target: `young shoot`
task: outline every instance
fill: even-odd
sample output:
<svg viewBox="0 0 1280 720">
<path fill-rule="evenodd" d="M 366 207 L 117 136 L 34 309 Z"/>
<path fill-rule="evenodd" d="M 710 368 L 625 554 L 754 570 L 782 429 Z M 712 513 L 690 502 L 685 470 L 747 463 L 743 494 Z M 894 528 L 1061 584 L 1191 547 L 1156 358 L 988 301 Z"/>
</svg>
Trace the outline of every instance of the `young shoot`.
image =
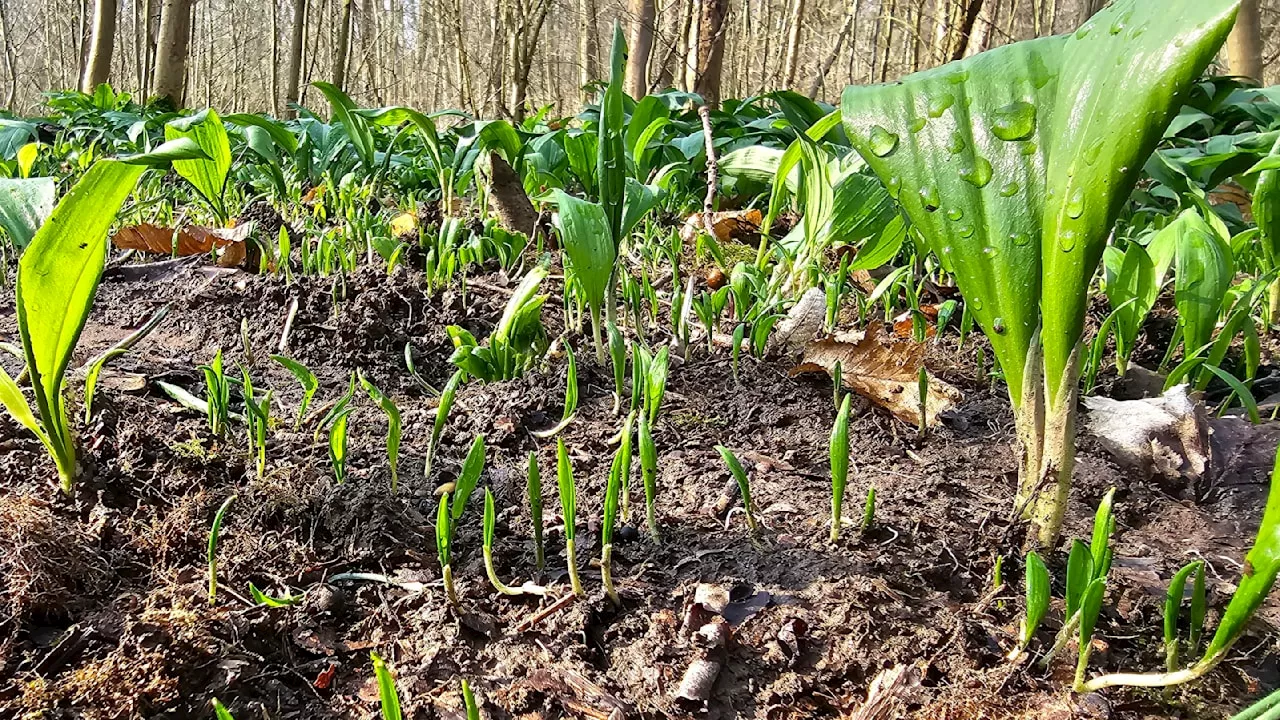
<svg viewBox="0 0 1280 720">
<path fill-rule="evenodd" d="M 849 437 L 848 430 L 850 410 L 850 396 L 846 395 L 841 404 L 833 428 L 830 441 L 830 460 L 832 491 L 832 508 L 830 540 L 833 544 L 838 541 L 842 522 L 842 509 L 849 468 Z"/>
<path fill-rule="evenodd" d="M 1011 662 L 1016 662 L 1024 655 L 1048 609 L 1050 600 L 1050 579 L 1048 571 L 1038 553 L 1031 551 L 1026 555 L 1024 580 L 1026 601 L 1024 617 L 1021 622 L 1018 643 L 1007 659 Z"/>
<path fill-rule="evenodd" d="M 579 386 L 578 382 L 576 357 L 571 345 L 566 341 L 564 345 L 567 362 L 564 408 L 560 422 L 552 428 L 533 432 L 534 436 L 540 438 L 548 438 L 553 437 L 563 430 L 572 421 L 576 414 L 579 397 Z"/>
<path fill-rule="evenodd" d="M 543 501 L 541 479 L 536 452 L 530 451 L 528 462 L 527 483 L 527 496 L 529 504 L 534 544 L 535 564 L 536 570 L 541 572 L 545 566 Z"/>
<path fill-rule="evenodd" d="M 461 690 L 463 698 L 466 720 L 480 720 L 480 716 L 478 703 L 467 681 L 464 678 L 461 682 Z"/>
<path fill-rule="evenodd" d="M 265 473 L 267 434 L 270 426 L 270 410 L 272 391 L 268 391 L 261 400 L 256 399 L 253 384 L 247 368 L 241 366 L 245 410 L 245 418 L 249 443 L 255 457 L 257 477 L 261 479 Z"/>
<path fill-rule="evenodd" d="M 486 571 L 489 580 L 496 590 L 503 595 L 514 596 L 526 594 L 536 594 L 540 595 L 545 593 L 543 588 L 526 583 L 523 587 L 516 589 L 505 585 L 498 577 L 493 561 L 492 552 L 496 531 L 496 511 L 494 498 L 490 489 L 486 488 L 483 522 L 483 554 Z"/>
<path fill-rule="evenodd" d="M 573 593 L 580 598 L 585 598 L 585 593 L 579 579 L 576 560 L 575 533 L 576 527 L 576 487 L 567 449 L 562 439 L 557 438 L 557 478 L 564 525 L 567 564 Z"/>
<path fill-rule="evenodd" d="M 375 651 L 370 654 L 378 687 L 381 713 L 383 720 L 402 720 L 402 712 L 394 677 L 386 666 L 384 661 Z"/>
<path fill-rule="evenodd" d="M 1189 652 L 1195 653 L 1203 626 L 1206 607 L 1205 584 L 1205 563 L 1201 559 L 1187 564 L 1174 577 L 1170 583 L 1165 602 L 1163 624 L 1167 672 L 1175 672 L 1180 666 L 1180 646 L 1178 628 L 1187 580 L 1194 576 L 1190 615 L 1190 640 L 1188 644 Z"/>
<path fill-rule="evenodd" d="M 606 594 L 615 605 L 622 604 L 613 583 L 612 566 L 613 536 L 619 513 L 620 498 L 631 470 L 632 460 L 632 425 L 634 413 L 627 417 L 622 430 L 621 443 L 613 461 L 607 483 L 602 530 L 601 574 Z"/>
<path fill-rule="evenodd" d="M 209 365 L 200 366 L 205 379 L 207 411 L 210 431 L 214 436 L 222 436 L 225 432 L 229 417 L 230 389 L 230 384 L 226 377 L 225 373 L 222 350 L 218 348 L 213 359 Z"/>
<path fill-rule="evenodd" d="M 441 393 L 434 420 L 432 433 L 428 447 L 424 471 L 424 477 L 429 477 L 435 452 L 438 446 L 440 438 L 455 399 L 457 391 L 466 377 L 465 371 L 459 369 L 451 377 Z"/>
<path fill-rule="evenodd" d="M 656 422 L 659 410 L 665 394 L 667 384 L 669 368 L 669 350 L 665 345 L 652 359 L 646 358 L 644 363 L 646 372 L 644 405 L 650 425 Z"/>
<path fill-rule="evenodd" d="M 626 372 L 626 343 L 619 329 L 613 322 L 608 322 L 607 327 L 608 342 L 614 381 L 614 400 L 613 413 L 617 414 L 621 407 L 622 397 Z"/>
<path fill-rule="evenodd" d="M 402 431 L 402 424 L 400 411 L 395 402 L 368 379 L 361 370 L 358 375 L 361 384 L 369 396 L 380 408 L 388 419 L 388 428 L 386 442 L 387 453 L 391 478 L 391 493 L 396 494 L 398 487 L 398 465 Z"/>
<path fill-rule="evenodd" d="M 442 575 L 447 597 L 451 605 L 457 606 L 459 602 L 453 579 L 451 564 L 454 534 L 459 521 L 484 469 L 486 449 L 483 435 L 478 435 L 473 442 L 451 491 L 442 494 L 437 516 L 436 534 L 438 556 L 442 569 Z"/>
<path fill-rule="evenodd" d="M 877 491 L 875 486 L 871 485 L 868 489 L 864 502 L 863 515 L 860 530 L 865 533 L 874 525 L 875 520 Z"/>
<path fill-rule="evenodd" d="M 86 425 L 92 421 L 92 414 L 97 382 L 104 365 L 111 360 L 127 352 L 128 348 L 114 348 L 95 359 L 86 372 L 84 390 L 84 402 L 85 408 L 84 421 Z"/>
<path fill-rule="evenodd" d="M 227 511 L 237 496 L 233 494 L 226 499 L 215 513 L 208 539 L 207 548 L 208 583 L 208 598 L 211 606 L 216 604 L 217 586 L 217 546 L 220 533 Z"/>
<path fill-rule="evenodd" d="M 752 536 L 756 536 L 759 532 L 751 496 L 748 477 L 744 468 L 734 453 L 729 448 L 717 444 L 716 449 L 726 464 L 737 484 L 743 503 L 747 525 Z"/>
<path fill-rule="evenodd" d="M 293 359 L 283 355 L 276 354 L 269 357 L 285 368 L 298 380 L 303 390 L 303 396 L 299 406 L 294 425 L 295 430 L 300 428 L 308 408 L 319 386 L 318 380 L 312 371 L 305 365 Z"/>
<path fill-rule="evenodd" d="M 639 413 L 638 434 L 640 465 L 646 505 L 646 523 L 651 538 L 655 544 L 660 542 L 660 535 L 656 515 L 656 501 L 657 453 L 651 430 L 650 424 L 646 412 Z"/>
</svg>

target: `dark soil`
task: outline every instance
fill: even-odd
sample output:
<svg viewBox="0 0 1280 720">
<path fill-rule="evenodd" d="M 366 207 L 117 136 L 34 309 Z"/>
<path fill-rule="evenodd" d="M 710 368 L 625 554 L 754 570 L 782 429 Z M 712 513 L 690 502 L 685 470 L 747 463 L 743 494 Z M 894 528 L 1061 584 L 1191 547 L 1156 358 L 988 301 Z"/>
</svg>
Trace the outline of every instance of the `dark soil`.
<svg viewBox="0 0 1280 720">
<path fill-rule="evenodd" d="M 185 267 L 146 281 L 107 276 L 78 352 L 81 361 L 124 337 L 164 304 L 172 307 L 161 327 L 103 372 L 93 422 L 82 430 L 86 478 L 71 501 L 55 490 L 53 467 L 37 440 L 4 417 L 0 434 L 0 718 L 208 718 L 216 696 L 239 718 L 374 718 L 379 704 L 368 651 L 389 659 L 408 718 L 461 717 L 460 678 L 469 679 L 486 718 L 682 717 L 675 690 L 698 649 L 680 630 L 699 582 L 729 590 L 736 623 L 704 716 L 712 718 L 846 717 L 881 670 L 903 664 L 914 681 L 897 716 L 931 719 L 1042 717 L 1225 718 L 1278 683 L 1276 634 L 1261 622 L 1209 679 L 1173 693 L 1113 691 L 1075 706 L 1066 700 L 1073 661 L 1042 670 L 1006 662 L 1021 611 L 1020 529 L 1009 518 L 1015 481 L 1011 418 L 1003 388 L 974 377 L 973 342 L 957 354 L 954 335 L 934 342 L 931 370 L 966 391 L 965 403 L 925 440 L 881 410 L 863 407 L 851 427 L 854 466 L 844 514 L 857 519 L 868 485 L 878 489 L 875 525 L 865 534 L 850 526 L 834 548 L 826 540 L 830 498 L 827 444 L 834 416 L 830 382 L 820 375 L 789 378 L 786 364 L 745 360 L 736 384 L 726 354 L 695 347 L 689 363 L 676 361 L 658 426 L 660 546 L 648 540 L 638 486 L 613 558 L 623 607 L 604 599 L 597 566 L 601 498 L 620 418 L 612 414 L 612 378 L 579 346 L 582 409 L 564 434 L 579 485 L 579 560 L 590 597 L 521 628 L 568 591 L 559 528 L 547 534 L 549 598 L 499 597 L 487 581 L 480 552 L 482 493 L 474 495 L 456 539 L 454 572 L 462 599 L 459 611 L 445 601 L 433 544 L 438 485 L 452 480 L 474 435 L 485 433 L 489 459 L 483 481 L 498 500 L 496 570 L 512 586 L 534 575 L 524 466 L 533 451 L 542 469 L 549 526 L 555 526 L 554 443 L 531 435 L 561 417 L 565 361 L 559 354 L 519 381 L 468 385 L 460 392 L 429 479 L 422 471 L 436 402 L 405 371 L 404 346 L 412 342 L 417 368 L 438 388 L 451 373 L 446 325 L 459 323 L 484 338 L 507 299 L 500 274 L 428 298 L 414 273 L 369 271 L 344 279 L 284 280 Z M 1160 626 L 1164 584 L 1193 556 L 1207 559 L 1214 609 L 1224 607 L 1262 512 L 1264 478 L 1199 494 L 1127 477 L 1087 437 L 1082 443 L 1067 537 L 1088 537 L 1093 508 L 1109 487 L 1118 486 L 1117 558 L 1092 671 L 1161 669 Z M 271 433 L 266 478 L 256 478 L 241 424 L 222 439 L 211 438 L 204 418 L 180 407 L 154 385 L 160 379 L 204 395 L 198 366 L 222 347 L 229 362 L 245 362 L 241 322 L 249 328 L 254 385 L 273 389 L 279 426 Z M 396 400 L 405 418 L 398 494 L 391 494 L 383 415 L 361 392 L 351 422 L 349 479 L 335 485 L 324 438 L 314 439 L 315 421 L 359 369 Z M 765 531 L 753 544 L 739 511 L 719 518 L 714 509 L 729 479 L 715 444 L 733 447 L 748 467 Z M 299 307 L 285 353 L 309 365 L 323 383 L 307 422 L 292 430 L 301 387 L 271 359 L 293 300 Z M 235 493 L 218 548 L 219 601 L 208 604 L 206 542 L 214 510 Z M 248 602 L 250 582 L 271 594 L 306 591 L 304 603 L 286 609 Z M 0 336 L 16 342 L 11 294 L 0 303 Z M 327 579 L 351 572 L 383 574 L 403 585 Z M 1011 587 L 992 593 L 992 564 L 1002 554 Z M 1035 647 L 1051 642 L 1062 612 L 1056 606 Z M 545 311 L 553 335 L 564 324 L 554 300 Z M 1047 559 L 1060 583 L 1065 557 L 1059 550 Z"/>
</svg>

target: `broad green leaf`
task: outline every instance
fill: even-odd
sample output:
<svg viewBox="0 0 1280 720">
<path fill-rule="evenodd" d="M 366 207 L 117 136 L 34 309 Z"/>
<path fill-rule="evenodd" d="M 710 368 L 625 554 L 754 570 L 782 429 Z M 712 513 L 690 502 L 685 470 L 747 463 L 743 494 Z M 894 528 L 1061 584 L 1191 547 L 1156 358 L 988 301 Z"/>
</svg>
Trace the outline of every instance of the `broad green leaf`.
<svg viewBox="0 0 1280 720">
<path fill-rule="evenodd" d="M 1104 256 L 1104 264 L 1107 270 L 1105 291 L 1115 316 L 1114 324 L 1117 343 L 1117 355 L 1127 360 L 1133 352 L 1139 332 L 1158 295 L 1159 283 L 1153 262 L 1144 247 L 1133 241 L 1123 253 L 1114 247 L 1108 248 Z"/>
<path fill-rule="evenodd" d="M 28 179 L 0 179 L 0 224 L 18 249 L 22 250 L 29 244 L 36 232 L 53 211 L 56 198 L 56 179 L 49 177 Z"/>
<path fill-rule="evenodd" d="M 1276 144 L 1271 148 L 1271 153 L 1263 162 L 1274 161 L 1275 167 L 1269 166 L 1259 173 L 1255 186 L 1252 203 L 1252 211 L 1260 236 L 1267 270 L 1280 269 L 1280 211 L 1280 137 L 1277 137 Z"/>
<path fill-rule="evenodd" d="M 29 178 L 33 167 L 39 153 L 40 142 L 32 142 L 23 146 L 18 150 L 16 158 L 19 170 L 20 177 L 24 179 Z"/>
<path fill-rule="evenodd" d="M 451 520 L 456 523 L 461 517 L 469 498 L 474 490 L 483 471 L 486 457 L 485 439 L 483 435 L 478 435 L 474 440 L 466 457 L 455 483 L 451 509 Z"/>
<path fill-rule="evenodd" d="M 507 304 L 491 339 L 491 344 L 495 345 L 507 343 L 518 325 L 517 319 L 522 309 L 530 304 L 547 274 L 547 270 L 539 265 L 529 271 L 513 293 Z"/>
<path fill-rule="evenodd" d="M 191 183 L 213 207 L 220 220 L 227 219 L 223 198 L 232 160 L 228 135 L 217 112 L 211 108 L 195 115 L 171 121 L 165 126 L 165 138 L 170 141 L 186 138 L 193 140 L 207 155 L 209 159 L 175 159 L 172 164 L 176 172 Z"/>
<path fill-rule="evenodd" d="M 61 391 L 65 372 L 92 305 L 106 258 L 107 234 L 121 205 L 132 191 L 144 168 L 107 160 L 95 163 L 54 209 L 47 222 L 40 227 L 20 261 L 16 288 L 18 323 L 38 410 L 50 440 L 58 447 L 68 449 L 74 467 L 74 452 Z"/>
<path fill-rule="evenodd" d="M 628 177 L 625 181 L 625 196 L 622 223 L 619 238 L 626 238 L 647 213 L 657 206 L 662 191 L 655 186 L 643 184 L 635 179 Z"/>
<path fill-rule="evenodd" d="M 175 160 L 212 160 L 210 156 L 192 137 L 180 137 L 162 143 L 149 152 L 119 157 L 119 161 L 123 163 L 156 167 L 165 167 Z"/>
<path fill-rule="evenodd" d="M 226 121 L 245 128 L 256 127 L 267 132 L 274 142 L 290 154 L 296 153 L 298 146 L 298 139 L 285 124 L 260 115 L 245 113 L 236 113 L 225 116 Z"/>
<path fill-rule="evenodd" d="M 1040 209 L 1044 196 L 1045 149 L 1041 131 L 1052 111 L 1065 38 L 1048 38 L 1006 45 L 957 63 L 910 75 L 897 84 L 846 88 L 842 100 L 842 116 L 851 142 L 948 269 L 952 269 L 974 317 L 988 333 L 1014 398 L 1020 398 L 1024 362 L 1038 321 L 1035 301 L 1040 289 Z M 1004 332 L 992 332 L 998 324 Z"/>
<path fill-rule="evenodd" d="M 1069 620 L 1080 608 L 1083 596 L 1093 578 L 1093 560 L 1088 546 L 1079 540 L 1074 540 L 1069 556 L 1065 592 L 1065 615 Z"/>
<path fill-rule="evenodd" d="M 376 166 L 374 137 L 364 117 L 356 114 L 357 109 L 353 101 L 340 89 L 330 83 L 318 81 L 311 83 L 324 94 L 330 104 L 334 119 L 344 127 L 362 165 L 367 172 L 372 172 Z"/>
<path fill-rule="evenodd" d="M 604 304 L 605 294 L 614 265 L 617 251 L 613 241 L 608 219 L 601 205 L 576 198 L 558 189 L 552 191 L 551 199 L 558 207 L 553 221 L 560 233 L 564 251 L 575 277 L 582 288 L 588 305 L 597 310 Z"/>
<path fill-rule="evenodd" d="M 41 429 L 31 408 L 20 388 L 4 368 L 0 366 L 0 402 L 13 419 L 36 435 L 47 444 L 47 437 Z"/>
<path fill-rule="evenodd" d="M 1280 572 L 1280 453 L 1278 453 L 1271 477 L 1268 499 L 1255 543 L 1247 555 L 1244 573 L 1205 654 L 1203 662 L 1213 662 L 1220 659 L 1239 637 L 1248 621 L 1262 604 L 1270 593 Z"/>
<path fill-rule="evenodd" d="M 565 525 L 564 530 L 566 540 L 574 542 L 576 531 L 576 486 L 567 449 L 562 438 L 557 438 L 557 476 L 559 495 Z"/>
<path fill-rule="evenodd" d="M 1234 276 L 1234 264 L 1229 245 L 1203 218 L 1196 209 L 1188 209 L 1155 236 L 1149 247 L 1157 277 L 1163 277 L 1168 267 L 1174 270 L 1175 303 L 1177 307 L 1185 345 L 1189 351 L 1207 344 L 1212 338 L 1226 293 Z"/>
<path fill-rule="evenodd" d="M 615 249 L 622 239 L 623 209 L 625 192 L 626 158 L 624 135 L 627 129 L 624 111 L 624 100 L 625 92 L 623 88 L 626 54 L 626 44 L 620 23 L 615 21 L 610 59 L 610 77 L 601 104 L 600 119 L 597 136 L 596 174 L 599 192 L 599 202 L 606 216 L 611 238 Z"/>
<path fill-rule="evenodd" d="M 1050 577 L 1041 557 L 1036 552 L 1032 551 L 1026 555 L 1024 579 L 1026 606 L 1021 628 L 1020 647 L 1025 648 L 1030 642 L 1048 610 L 1050 597 Z"/>
</svg>

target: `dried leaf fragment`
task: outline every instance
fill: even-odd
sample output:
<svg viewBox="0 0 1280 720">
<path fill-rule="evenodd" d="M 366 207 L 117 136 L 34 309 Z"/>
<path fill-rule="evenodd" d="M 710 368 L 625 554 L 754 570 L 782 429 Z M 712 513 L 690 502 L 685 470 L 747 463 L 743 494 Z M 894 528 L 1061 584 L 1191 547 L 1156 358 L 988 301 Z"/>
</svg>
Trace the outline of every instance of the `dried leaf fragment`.
<svg viewBox="0 0 1280 720">
<path fill-rule="evenodd" d="M 758 237 L 763 219 L 760 209 L 755 208 L 744 210 L 735 210 L 711 213 L 712 228 L 716 242 L 725 242 L 730 240 L 745 241 Z M 693 243 L 705 227 L 702 212 L 690 214 L 681 229 L 681 239 L 687 243 Z"/>
</svg>

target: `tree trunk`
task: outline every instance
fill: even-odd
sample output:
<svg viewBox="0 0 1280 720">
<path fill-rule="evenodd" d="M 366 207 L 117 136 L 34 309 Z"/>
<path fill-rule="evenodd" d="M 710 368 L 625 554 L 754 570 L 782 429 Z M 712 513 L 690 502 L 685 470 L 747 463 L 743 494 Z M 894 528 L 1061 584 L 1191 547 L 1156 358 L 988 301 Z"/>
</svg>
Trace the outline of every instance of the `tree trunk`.
<svg viewBox="0 0 1280 720">
<path fill-rule="evenodd" d="M 281 116 L 288 119 L 296 118 L 296 112 L 293 105 L 299 102 L 299 91 L 301 79 L 302 62 L 307 16 L 307 0 L 293 0 L 292 25 L 288 58 L 284 106 L 281 110 Z"/>
<path fill-rule="evenodd" d="M 334 50 L 331 83 L 338 88 L 345 90 L 347 66 L 349 51 L 353 0 L 342 0 L 342 5 L 337 38 Z"/>
<path fill-rule="evenodd" d="M 92 37 L 84 73 L 81 79 L 81 92 L 90 93 L 100 84 L 107 82 L 110 76 L 116 29 L 117 4 L 116 0 L 96 0 L 94 7 Z"/>
<path fill-rule="evenodd" d="M 729 0 L 702 0 L 698 29 L 696 50 L 697 66 L 696 81 L 692 89 L 696 93 L 702 96 L 707 105 L 712 108 L 718 108 L 721 97 L 721 76 L 724 48 L 724 29 L 729 7 Z"/>
<path fill-rule="evenodd" d="M 637 100 L 648 94 L 648 67 L 653 45 L 656 14 L 655 0 L 629 0 L 628 9 L 634 19 L 631 31 L 627 69 L 627 92 Z"/>
<path fill-rule="evenodd" d="M 154 74 L 154 95 L 170 102 L 175 107 L 182 107 L 186 73 L 186 69 L 192 17 L 192 0 L 163 0 Z"/>
<path fill-rule="evenodd" d="M 3 42 L 4 55 L 8 80 L 5 97 L 4 108 L 12 111 L 16 92 L 17 77 L 13 47 L 11 42 L 8 18 L 4 9 L 4 2 L 0 1 L 0 38 Z"/>
<path fill-rule="evenodd" d="M 957 39 L 950 60 L 960 60 L 966 56 L 978 17 L 983 7 L 983 0 L 968 0 L 956 37 Z"/>
<path fill-rule="evenodd" d="M 797 69 L 797 59 L 800 39 L 803 23 L 803 16 L 805 8 L 805 0 L 793 0 L 789 24 L 784 68 L 783 87 L 789 89 L 794 85 Z"/>
<path fill-rule="evenodd" d="M 593 61 L 595 53 L 594 48 L 596 40 L 593 29 L 593 20 L 595 9 L 593 0 L 578 0 L 579 23 L 578 44 L 578 84 L 580 92 L 580 100 L 585 102 L 589 95 L 585 87 L 597 79 Z"/>
<path fill-rule="evenodd" d="M 1231 75 L 1250 79 L 1259 85 L 1263 84 L 1262 44 L 1260 31 L 1259 0 L 1242 0 L 1236 22 L 1227 42 L 1228 67 Z"/>
<path fill-rule="evenodd" d="M 1084 0 L 1081 7 L 1082 15 L 1080 22 L 1082 23 L 1091 17 L 1107 5 L 1108 0 Z"/>
</svg>

